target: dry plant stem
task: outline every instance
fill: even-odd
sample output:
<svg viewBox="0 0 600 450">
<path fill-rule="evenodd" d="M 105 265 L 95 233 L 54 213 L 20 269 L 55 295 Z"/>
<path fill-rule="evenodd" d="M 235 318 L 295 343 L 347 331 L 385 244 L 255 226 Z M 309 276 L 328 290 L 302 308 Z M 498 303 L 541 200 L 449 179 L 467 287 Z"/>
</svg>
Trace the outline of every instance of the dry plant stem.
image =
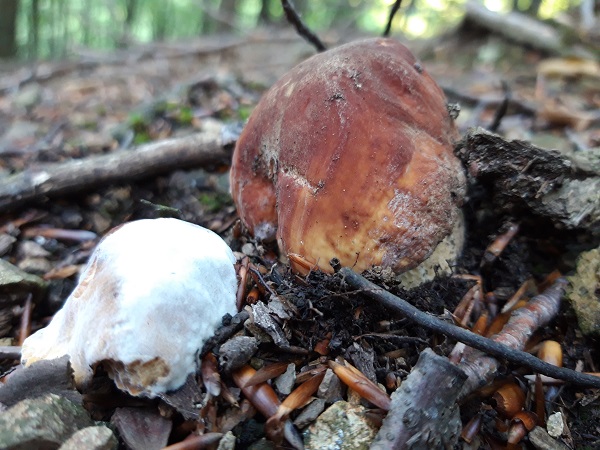
<svg viewBox="0 0 600 450">
<path fill-rule="evenodd" d="M 125 182 L 182 168 L 228 164 L 231 157 L 231 150 L 227 147 L 233 142 L 227 142 L 222 138 L 221 130 L 211 130 L 183 137 L 164 140 L 144 145 L 132 150 L 118 150 L 108 154 L 60 163 L 48 164 L 34 168 L 29 168 L 19 173 L 0 180 L 0 213 L 16 207 L 30 201 L 76 192 L 111 183 Z"/>
<path fill-rule="evenodd" d="M 317 51 L 321 52 L 327 49 L 318 36 L 311 31 L 302 21 L 290 0 L 282 0 L 281 3 L 288 22 L 292 24 L 300 36 L 315 47 Z"/>
<path fill-rule="evenodd" d="M 496 110 L 494 117 L 488 128 L 492 132 L 496 132 L 501 124 L 502 118 L 506 115 L 511 97 L 511 91 L 509 86 L 506 81 L 502 81 L 502 87 L 504 95 L 504 99 Z"/>
<path fill-rule="evenodd" d="M 253 264 L 249 265 L 249 270 L 256 284 L 259 285 L 265 289 L 270 295 L 275 296 L 278 294 L 266 283 L 260 272 Z"/>
<path fill-rule="evenodd" d="M 481 350 L 478 356 L 494 359 L 484 354 L 486 353 L 529 368 L 542 374 L 574 383 L 578 385 L 593 387 L 600 387 L 600 378 L 580 373 L 564 368 L 560 368 L 544 362 L 525 352 L 514 349 L 519 347 L 518 338 L 511 338 L 507 333 L 516 332 L 521 336 L 528 333 L 523 333 L 509 324 L 505 327 L 506 333 L 502 333 L 497 340 L 488 339 L 448 323 L 421 311 L 404 300 L 390 293 L 356 273 L 351 268 L 342 268 L 339 272 L 344 278 L 345 282 L 353 288 L 361 290 L 367 296 L 377 301 L 389 309 L 401 314 L 420 325 L 430 330 L 444 334 L 477 349 Z M 544 300 L 562 295 L 565 280 L 558 281 L 544 293 L 531 300 L 529 305 L 533 309 Z M 531 324 L 542 326 L 550 320 L 558 307 L 540 317 L 540 322 L 536 323 L 530 319 Z M 470 370 L 469 375 L 474 377 L 473 382 L 467 381 L 475 389 L 481 379 L 474 370 Z M 474 369 L 467 365 L 467 369 Z"/>
<path fill-rule="evenodd" d="M 383 37 L 387 37 L 390 35 L 393 18 L 395 17 L 395 15 L 401 6 L 402 0 L 396 0 L 392 6 L 390 10 L 390 12 L 386 26 L 385 31 L 384 29 Z"/>
<path fill-rule="evenodd" d="M 564 278 L 558 278 L 548 289 L 533 298 L 524 306 L 514 311 L 503 330 L 489 339 L 495 343 L 503 345 L 512 351 L 523 353 L 545 366 L 568 371 L 579 379 L 583 377 L 594 379 L 594 377 L 552 365 L 521 351 L 535 330 L 549 323 L 558 313 L 560 306 L 560 300 L 564 292 L 564 288 L 567 282 Z M 499 364 L 498 360 L 487 355 L 479 349 L 470 349 L 463 354 L 463 359 L 459 365 L 470 377 L 464 387 L 463 396 L 489 383 L 497 371 Z M 540 370 L 524 362 L 521 362 L 539 373 L 583 385 L 588 385 L 585 381 L 581 383 L 574 379 L 569 379 L 564 376 L 565 372 L 560 376 L 549 375 L 547 371 Z M 595 386 L 600 386 L 599 380 L 597 378 Z M 516 363 L 519 361 L 513 361 L 505 356 L 507 360 Z"/>
<path fill-rule="evenodd" d="M 498 235 L 491 244 L 487 247 L 482 260 L 481 265 L 482 267 L 487 266 L 491 264 L 500 256 L 507 246 L 512 240 L 519 230 L 519 224 L 509 223 L 508 229 L 504 232 Z"/>
<path fill-rule="evenodd" d="M 167 446 L 162 450 L 195 450 L 209 447 L 215 445 L 220 441 L 223 436 L 223 433 L 210 432 L 212 433 L 206 433 L 202 435 L 192 436 L 187 438 L 180 442 Z"/>
<path fill-rule="evenodd" d="M 27 298 L 26 298 L 21 317 L 19 337 L 19 345 L 22 345 L 24 340 L 31 334 L 31 315 L 33 307 L 32 299 L 32 295 L 28 294 Z"/>
</svg>

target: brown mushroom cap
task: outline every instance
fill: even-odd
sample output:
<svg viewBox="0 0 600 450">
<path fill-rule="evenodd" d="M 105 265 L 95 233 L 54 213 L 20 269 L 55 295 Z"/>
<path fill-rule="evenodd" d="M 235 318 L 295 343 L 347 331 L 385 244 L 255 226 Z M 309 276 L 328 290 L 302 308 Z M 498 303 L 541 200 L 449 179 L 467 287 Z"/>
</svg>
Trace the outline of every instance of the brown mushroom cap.
<svg viewBox="0 0 600 450">
<path fill-rule="evenodd" d="M 461 164 L 453 153 L 453 142 L 459 137 L 456 128 L 448 113 L 444 94 L 405 46 L 390 39 L 368 39 L 347 44 L 314 56 L 298 65 L 281 78 L 262 98 L 239 139 L 234 153 L 231 175 L 232 194 L 243 223 L 259 240 L 277 239 L 281 250 L 286 253 L 295 253 L 327 270 L 330 258 L 337 257 L 344 264 L 361 271 L 377 264 L 388 267 L 399 273 L 417 266 L 431 254 L 439 242 L 450 234 L 457 220 L 465 189 L 465 178 Z"/>
</svg>

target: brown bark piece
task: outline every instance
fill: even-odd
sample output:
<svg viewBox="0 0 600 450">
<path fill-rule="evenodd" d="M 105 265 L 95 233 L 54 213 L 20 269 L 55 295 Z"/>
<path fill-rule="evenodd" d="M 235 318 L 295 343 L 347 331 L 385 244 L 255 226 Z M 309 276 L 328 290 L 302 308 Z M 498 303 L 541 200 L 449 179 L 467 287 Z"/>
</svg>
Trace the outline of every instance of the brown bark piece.
<svg viewBox="0 0 600 450">
<path fill-rule="evenodd" d="M 462 426 L 456 400 L 467 375 L 446 358 L 437 355 L 430 349 L 425 349 L 421 354 L 417 363 L 407 378 L 392 395 L 391 409 L 371 446 L 371 450 L 394 449 L 416 449 L 451 448 L 457 441 Z"/>
<path fill-rule="evenodd" d="M 597 229 L 600 225 L 600 169 L 593 161 L 593 154 L 586 160 L 577 160 L 568 158 L 557 151 L 543 149 L 522 141 L 506 141 L 502 137 L 478 128 L 468 132 L 456 151 L 469 171 L 470 176 L 485 184 L 492 184 L 496 202 L 503 208 L 513 212 L 522 207 L 529 215 L 532 211 L 540 216 L 548 218 L 557 225 L 569 229 L 588 227 Z"/>
</svg>

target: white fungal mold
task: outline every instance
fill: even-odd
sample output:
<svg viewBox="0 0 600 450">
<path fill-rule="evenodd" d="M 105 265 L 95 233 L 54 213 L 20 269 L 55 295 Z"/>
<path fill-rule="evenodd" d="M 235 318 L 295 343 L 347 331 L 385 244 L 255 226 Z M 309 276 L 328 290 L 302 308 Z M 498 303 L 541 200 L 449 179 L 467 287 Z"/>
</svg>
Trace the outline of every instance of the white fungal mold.
<svg viewBox="0 0 600 450">
<path fill-rule="evenodd" d="M 114 229 L 98 245 L 81 275 L 77 287 L 48 325 L 25 340 L 22 350 L 22 361 L 25 366 L 42 359 L 53 359 L 69 354 L 77 386 L 83 387 L 91 380 L 96 366 L 101 363 L 119 388 L 133 395 L 151 397 L 182 386 L 188 375 L 197 370 L 197 352 L 212 335 L 226 313 L 235 314 L 237 282 L 232 251 L 218 235 L 199 226 L 175 219 L 156 219 L 130 222 Z"/>
</svg>

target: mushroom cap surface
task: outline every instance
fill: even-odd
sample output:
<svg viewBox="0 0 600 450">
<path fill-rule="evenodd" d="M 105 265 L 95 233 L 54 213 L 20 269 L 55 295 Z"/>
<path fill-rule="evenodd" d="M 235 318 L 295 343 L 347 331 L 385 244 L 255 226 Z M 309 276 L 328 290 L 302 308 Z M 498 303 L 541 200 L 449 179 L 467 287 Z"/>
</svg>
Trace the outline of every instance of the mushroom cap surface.
<svg viewBox="0 0 600 450">
<path fill-rule="evenodd" d="M 280 249 L 287 254 L 294 253 L 328 271 L 330 258 L 336 257 L 345 265 L 361 271 L 375 265 L 389 267 L 399 274 L 416 267 L 432 253 L 440 241 L 450 234 L 458 221 L 466 184 L 463 168 L 452 150 L 459 134 L 448 112 L 443 92 L 406 47 L 391 39 L 368 39 L 347 44 L 316 55 L 301 63 L 286 74 L 265 94 L 253 112 L 235 148 L 231 173 L 232 194 L 242 221 L 251 233 L 261 240 L 277 239 Z"/>
</svg>

